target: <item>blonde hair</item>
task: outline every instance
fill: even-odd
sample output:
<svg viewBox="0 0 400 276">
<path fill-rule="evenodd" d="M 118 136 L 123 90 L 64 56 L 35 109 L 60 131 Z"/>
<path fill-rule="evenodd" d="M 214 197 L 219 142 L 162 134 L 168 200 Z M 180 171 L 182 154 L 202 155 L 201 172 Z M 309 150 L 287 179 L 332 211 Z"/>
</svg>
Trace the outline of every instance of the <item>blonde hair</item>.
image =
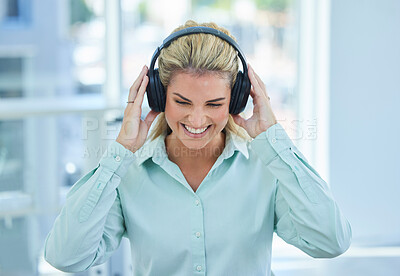
<svg viewBox="0 0 400 276">
<path fill-rule="evenodd" d="M 167 88 L 174 76 L 179 73 L 188 73 L 200 76 L 209 73 L 217 74 L 222 78 L 227 78 L 232 89 L 239 69 L 239 61 L 236 50 L 227 42 L 218 37 L 210 34 L 199 33 L 183 36 L 175 40 L 166 48 L 162 49 L 158 59 L 159 77 L 164 87 Z M 168 134 L 172 132 L 166 121 L 164 111 L 158 117 L 153 129 L 149 137 L 152 141 L 164 133 Z M 228 120 L 223 132 L 233 132 L 244 139 L 249 141 L 250 137 L 246 131 L 235 123 L 230 113 Z M 175 29 L 172 33 L 190 27 L 195 27 L 200 26 L 214 28 L 228 35 L 237 41 L 225 28 L 220 27 L 214 23 L 204 23 L 200 24 L 189 19 L 185 24 Z"/>
</svg>

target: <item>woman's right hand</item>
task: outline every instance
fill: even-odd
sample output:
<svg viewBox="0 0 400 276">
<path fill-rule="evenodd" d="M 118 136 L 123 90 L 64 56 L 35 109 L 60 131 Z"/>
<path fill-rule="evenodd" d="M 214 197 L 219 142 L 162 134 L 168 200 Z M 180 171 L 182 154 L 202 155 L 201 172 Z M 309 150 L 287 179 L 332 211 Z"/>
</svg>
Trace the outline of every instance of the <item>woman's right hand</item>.
<svg viewBox="0 0 400 276">
<path fill-rule="evenodd" d="M 134 153 L 136 151 L 143 145 L 147 137 L 148 131 L 152 123 L 156 117 L 160 112 L 156 112 L 152 110 L 149 112 L 144 121 L 141 118 L 142 108 L 141 108 L 144 96 L 149 79 L 147 75 L 146 76 L 148 70 L 147 66 L 144 66 L 141 72 L 136 80 L 131 87 L 129 92 L 128 101 L 135 101 L 132 103 L 128 103 L 124 113 L 121 129 L 117 138 L 116 141 L 122 145 L 126 148 Z"/>
</svg>

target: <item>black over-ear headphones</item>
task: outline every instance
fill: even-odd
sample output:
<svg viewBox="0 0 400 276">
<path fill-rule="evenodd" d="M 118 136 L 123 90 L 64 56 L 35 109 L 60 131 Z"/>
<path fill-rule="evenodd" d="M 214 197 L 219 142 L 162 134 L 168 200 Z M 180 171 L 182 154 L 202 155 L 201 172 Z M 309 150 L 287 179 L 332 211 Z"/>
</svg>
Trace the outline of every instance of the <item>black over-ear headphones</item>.
<svg viewBox="0 0 400 276">
<path fill-rule="evenodd" d="M 165 89 L 160 80 L 158 69 L 154 69 L 155 63 L 162 49 L 168 47 L 171 43 L 171 42 L 180 37 L 192 34 L 201 33 L 212 34 L 222 39 L 232 45 L 237 52 L 243 66 L 243 72 L 239 71 L 234 85 L 231 91 L 231 96 L 229 108 L 229 113 L 233 114 L 237 114 L 243 111 L 246 105 L 250 91 L 251 83 L 248 77 L 248 70 L 245 57 L 238 45 L 233 39 L 224 33 L 216 29 L 207 27 L 189 27 L 173 33 L 166 38 L 161 46 L 157 48 L 153 55 L 148 72 L 149 82 L 147 88 L 147 96 L 149 105 L 151 109 L 157 112 L 165 112 L 166 94 Z"/>
</svg>

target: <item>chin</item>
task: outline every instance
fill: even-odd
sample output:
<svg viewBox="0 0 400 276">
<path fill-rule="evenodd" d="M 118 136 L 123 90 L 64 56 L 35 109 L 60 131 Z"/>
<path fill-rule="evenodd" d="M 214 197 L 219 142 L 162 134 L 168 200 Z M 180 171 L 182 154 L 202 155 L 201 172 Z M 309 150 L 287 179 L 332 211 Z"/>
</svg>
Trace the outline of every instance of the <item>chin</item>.
<svg viewBox="0 0 400 276">
<path fill-rule="evenodd" d="M 184 139 L 186 140 L 181 140 L 182 144 L 187 148 L 190 150 L 200 150 L 207 146 L 207 143 L 208 145 L 209 141 L 188 141 L 188 139 Z"/>
<path fill-rule="evenodd" d="M 221 131 L 222 133 L 223 127 L 220 131 L 216 130 L 216 125 L 212 123 L 206 133 L 204 133 L 204 136 L 196 138 L 193 134 L 188 133 L 188 132 L 180 122 L 175 129 L 171 128 L 173 133 L 175 133 L 175 139 L 178 139 L 181 145 L 182 145 L 188 150 L 198 151 L 203 149 L 205 148 L 217 138 L 220 133 Z"/>
</svg>

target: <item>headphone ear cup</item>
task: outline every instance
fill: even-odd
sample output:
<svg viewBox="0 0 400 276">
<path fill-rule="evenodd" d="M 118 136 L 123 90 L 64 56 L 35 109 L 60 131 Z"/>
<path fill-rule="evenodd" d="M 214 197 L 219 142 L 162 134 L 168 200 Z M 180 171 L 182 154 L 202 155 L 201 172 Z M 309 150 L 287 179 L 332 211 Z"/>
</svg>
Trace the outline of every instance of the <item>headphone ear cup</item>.
<svg viewBox="0 0 400 276">
<path fill-rule="evenodd" d="M 159 112 L 158 103 L 157 105 L 156 87 L 154 74 L 151 74 L 151 73 L 150 69 L 147 73 L 148 79 L 149 77 L 149 82 L 146 89 L 147 91 L 147 95 L 148 103 L 151 109 L 157 112 Z"/>
<path fill-rule="evenodd" d="M 251 83 L 248 77 L 243 74 L 243 72 L 239 71 L 237 75 L 235 83 L 231 93 L 231 99 L 229 111 L 232 114 L 238 114 L 243 111 L 247 103 L 248 99 L 250 93 Z"/>
<path fill-rule="evenodd" d="M 251 82 L 248 76 L 249 75 L 244 75 L 242 72 L 242 81 L 241 85 L 242 85 L 240 93 L 240 94 L 239 98 L 238 96 L 237 109 L 238 107 L 236 115 L 237 114 L 243 111 L 245 108 L 247 104 L 249 95 L 250 93 L 251 86 Z"/>
<path fill-rule="evenodd" d="M 237 114 L 237 112 L 238 106 L 237 108 L 238 103 L 238 99 L 239 99 L 242 85 L 243 73 L 239 71 L 236 77 L 236 80 L 234 85 L 231 91 L 231 98 L 229 110 L 229 113 L 233 114 Z"/>
<path fill-rule="evenodd" d="M 165 90 L 159 78 L 159 74 L 158 69 L 154 69 L 153 74 L 150 74 L 150 69 L 147 74 L 149 78 L 149 82 L 147 88 L 147 97 L 149 105 L 151 109 L 152 110 L 156 112 L 164 112 L 165 110 Z"/>
<path fill-rule="evenodd" d="M 235 112 L 237 108 L 236 107 L 237 100 L 239 92 L 241 85 L 242 80 L 242 76 L 241 72 L 238 72 L 234 85 L 231 91 L 231 96 L 229 109 L 229 113 L 233 114 L 237 114 Z"/>
<path fill-rule="evenodd" d="M 158 108 L 158 112 L 164 112 L 165 110 L 166 96 L 165 89 L 159 77 L 159 73 L 158 69 L 155 69 L 154 72 L 154 81 L 156 89 L 155 91 L 157 110 Z"/>
</svg>

